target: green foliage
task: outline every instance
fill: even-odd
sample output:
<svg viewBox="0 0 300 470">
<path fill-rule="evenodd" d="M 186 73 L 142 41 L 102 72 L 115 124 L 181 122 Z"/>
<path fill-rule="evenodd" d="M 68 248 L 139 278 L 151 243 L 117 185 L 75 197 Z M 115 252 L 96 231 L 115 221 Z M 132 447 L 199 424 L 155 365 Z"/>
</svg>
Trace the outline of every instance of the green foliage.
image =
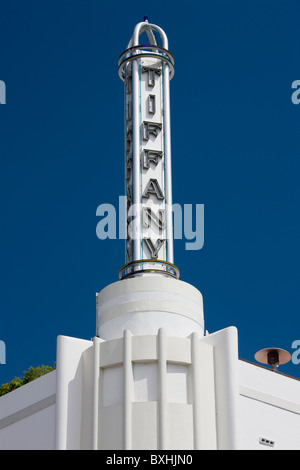
<svg viewBox="0 0 300 470">
<path fill-rule="evenodd" d="M 42 365 L 35 368 L 31 366 L 28 371 L 24 371 L 24 378 L 16 377 L 10 382 L 0 386 L 0 396 L 4 395 L 40 377 L 54 370 L 56 368 L 55 364 L 53 367 L 49 366 Z"/>
<path fill-rule="evenodd" d="M 11 382 L 4 384 L 0 387 L 0 396 L 4 395 L 18 388 L 23 385 L 22 379 L 19 377 L 14 378 Z"/>
</svg>

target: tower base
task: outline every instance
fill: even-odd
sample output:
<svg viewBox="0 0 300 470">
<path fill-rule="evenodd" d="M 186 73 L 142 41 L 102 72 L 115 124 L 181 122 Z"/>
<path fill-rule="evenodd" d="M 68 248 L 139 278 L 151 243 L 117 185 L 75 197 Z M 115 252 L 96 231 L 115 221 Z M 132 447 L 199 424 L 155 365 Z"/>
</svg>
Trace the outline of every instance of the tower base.
<svg viewBox="0 0 300 470">
<path fill-rule="evenodd" d="M 100 292 L 97 297 L 97 336 L 104 340 L 108 340 L 122 337 L 125 329 L 130 330 L 133 335 L 156 335 L 159 328 L 165 328 L 167 336 L 186 337 L 195 332 L 202 338 L 204 334 L 203 303 L 202 295 L 196 288 L 189 284 L 179 280 L 159 274 L 152 273 L 119 281 L 109 285 Z"/>
</svg>

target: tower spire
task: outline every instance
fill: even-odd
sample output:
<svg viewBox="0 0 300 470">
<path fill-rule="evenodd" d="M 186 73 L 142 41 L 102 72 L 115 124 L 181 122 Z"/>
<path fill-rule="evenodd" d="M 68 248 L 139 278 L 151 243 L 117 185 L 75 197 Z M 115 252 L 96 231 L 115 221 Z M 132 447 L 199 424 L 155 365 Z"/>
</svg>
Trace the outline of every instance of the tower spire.
<svg viewBox="0 0 300 470">
<path fill-rule="evenodd" d="M 125 184 L 127 200 L 127 221 L 126 264 L 119 274 L 121 278 L 143 272 L 155 271 L 178 277 L 178 269 L 174 266 L 172 208 L 171 152 L 170 101 L 169 83 L 174 74 L 174 60 L 172 55 L 168 50 L 168 39 L 164 31 L 159 27 L 148 22 L 148 17 L 144 17 L 144 21 L 137 24 L 127 48 L 121 55 L 119 59 L 119 76 L 125 83 Z M 140 45 L 140 35 L 144 32 L 148 35 L 149 45 Z M 154 32 L 160 37 L 162 46 L 158 46 Z"/>
</svg>

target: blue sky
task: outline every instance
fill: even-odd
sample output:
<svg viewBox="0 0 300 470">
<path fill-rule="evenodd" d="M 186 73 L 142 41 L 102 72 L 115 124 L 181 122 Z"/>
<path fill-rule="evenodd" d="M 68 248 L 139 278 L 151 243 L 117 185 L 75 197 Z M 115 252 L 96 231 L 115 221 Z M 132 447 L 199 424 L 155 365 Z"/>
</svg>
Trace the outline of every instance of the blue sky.
<svg viewBox="0 0 300 470">
<path fill-rule="evenodd" d="M 171 83 L 171 101 L 173 201 L 182 204 L 205 204 L 205 244 L 200 251 L 186 251 L 184 240 L 175 240 L 175 263 L 180 269 L 181 279 L 196 286 L 203 293 L 206 328 L 210 333 L 234 324 L 239 330 L 239 357 L 252 361 L 256 351 L 264 347 L 277 346 L 293 352 L 292 343 L 300 338 L 300 258 L 299 185 L 300 163 L 300 107 L 291 103 L 292 83 L 300 78 L 299 0 L 233 0 L 187 1 L 176 7 L 169 1 L 110 2 L 67 0 L 44 2 L 30 0 L 5 2 L 1 7 L 1 46 L 0 79 L 6 83 L 6 105 L 0 106 L 1 315 L 0 338 L 6 345 L 6 364 L 0 365 L 0 383 L 7 382 L 32 366 L 54 363 L 56 356 L 56 339 L 59 334 L 88 339 L 96 335 L 95 293 L 118 279 L 118 271 L 124 263 L 124 240 L 99 240 L 96 236 L 96 208 L 103 203 L 118 204 L 118 197 L 124 194 L 123 84 L 118 77 L 117 60 L 126 47 L 136 23 L 148 15 L 149 21 L 162 27 L 169 37 L 169 48 L 175 59 L 175 75 Z M 291 362 L 279 370 L 300 379 L 300 366 Z"/>
</svg>

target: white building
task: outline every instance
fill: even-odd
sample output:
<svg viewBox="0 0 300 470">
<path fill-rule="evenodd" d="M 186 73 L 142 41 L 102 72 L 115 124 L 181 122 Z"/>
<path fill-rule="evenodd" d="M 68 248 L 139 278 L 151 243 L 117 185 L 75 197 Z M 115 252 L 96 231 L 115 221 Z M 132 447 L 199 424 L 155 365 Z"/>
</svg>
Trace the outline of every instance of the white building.
<svg viewBox="0 0 300 470">
<path fill-rule="evenodd" d="M 130 450 L 271 449 L 300 449 L 300 381 L 269 369 L 240 360 L 238 354 L 238 335 L 235 326 L 210 334 L 205 334 L 202 295 L 195 287 L 180 280 L 178 269 L 173 263 L 171 163 L 169 94 L 169 82 L 173 74 L 174 60 L 168 49 L 168 40 L 162 29 L 145 21 L 137 25 L 127 49 L 119 58 L 119 74 L 125 84 L 126 127 L 125 132 L 125 172 L 127 201 L 127 219 L 126 264 L 120 271 L 120 280 L 104 288 L 97 296 L 97 325 L 95 338 L 90 341 L 62 336 L 57 339 L 57 369 L 50 373 L 0 398 L 0 449 L 83 449 Z M 140 34 L 145 31 L 149 39 L 148 46 L 139 45 Z M 159 35 L 163 43 L 160 47 L 155 40 Z"/>
</svg>

